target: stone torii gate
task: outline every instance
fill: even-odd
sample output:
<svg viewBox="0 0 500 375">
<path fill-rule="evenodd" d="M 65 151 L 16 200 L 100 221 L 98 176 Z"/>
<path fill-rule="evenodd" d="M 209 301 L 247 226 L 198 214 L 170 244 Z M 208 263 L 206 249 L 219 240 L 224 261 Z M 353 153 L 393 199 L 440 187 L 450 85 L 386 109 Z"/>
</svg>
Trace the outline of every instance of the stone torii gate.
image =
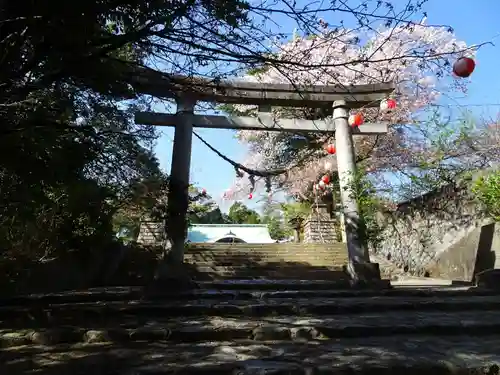
<svg viewBox="0 0 500 375">
<path fill-rule="evenodd" d="M 299 86 L 288 84 L 261 84 L 245 82 L 224 82 L 165 75 L 148 71 L 144 74 L 135 77 L 137 91 L 158 97 L 176 99 L 177 109 L 175 114 L 148 112 L 137 112 L 134 119 L 137 124 L 175 127 L 172 161 L 170 177 L 171 181 L 168 198 L 167 219 L 172 247 L 170 257 L 170 261 L 182 263 L 187 229 L 188 191 L 193 127 L 209 128 L 299 132 L 334 132 L 340 185 L 349 260 L 349 272 L 354 281 L 365 279 L 367 274 L 373 274 L 366 245 L 358 232 L 360 218 L 359 207 L 353 193 L 353 179 L 356 169 L 352 135 L 374 135 L 387 133 L 388 128 L 387 123 L 367 123 L 353 129 L 348 123 L 349 110 L 355 108 L 379 106 L 380 101 L 386 98 L 394 89 L 394 83 L 388 83 L 351 86 Z M 194 108 L 197 102 L 208 102 L 259 105 L 259 113 L 257 117 L 230 117 L 214 115 L 194 115 Z M 321 120 L 286 119 L 273 119 L 271 113 L 272 106 L 289 107 L 325 108 L 333 107 L 333 115 L 331 119 Z"/>
</svg>

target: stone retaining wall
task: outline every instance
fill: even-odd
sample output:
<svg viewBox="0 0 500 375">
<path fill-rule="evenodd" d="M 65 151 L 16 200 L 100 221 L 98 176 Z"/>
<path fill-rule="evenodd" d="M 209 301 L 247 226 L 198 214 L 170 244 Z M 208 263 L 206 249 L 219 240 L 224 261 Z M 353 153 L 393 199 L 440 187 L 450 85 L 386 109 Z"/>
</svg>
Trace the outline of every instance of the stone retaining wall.
<svg viewBox="0 0 500 375">
<path fill-rule="evenodd" d="M 402 269 L 406 269 L 408 274 L 419 275 L 427 274 L 433 277 L 467 281 L 471 281 L 474 273 L 486 268 L 494 267 L 495 262 L 487 259 L 495 256 L 489 253 L 493 250 L 490 242 L 489 248 L 485 250 L 485 241 L 480 245 L 481 233 L 485 234 L 483 228 L 491 223 L 483 216 L 466 184 L 450 184 L 441 189 L 399 205 L 396 211 L 389 214 L 381 214 L 380 218 L 382 225 L 385 229 L 383 233 L 383 240 L 376 249 L 372 249 L 378 256 L 382 256 L 389 260 Z M 476 256 L 485 252 L 488 255 L 481 255 L 481 260 Z M 480 246 L 482 250 L 478 253 Z"/>
</svg>

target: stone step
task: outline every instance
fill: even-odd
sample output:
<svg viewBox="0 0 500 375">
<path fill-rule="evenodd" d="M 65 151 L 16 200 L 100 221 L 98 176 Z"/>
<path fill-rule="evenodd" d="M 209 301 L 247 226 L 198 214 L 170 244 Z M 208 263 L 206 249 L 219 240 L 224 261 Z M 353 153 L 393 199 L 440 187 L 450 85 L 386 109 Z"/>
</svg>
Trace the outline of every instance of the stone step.
<svg viewBox="0 0 500 375">
<path fill-rule="evenodd" d="M 224 251 L 233 250 L 238 251 L 242 249 L 262 249 L 271 250 L 294 249 L 299 249 L 316 250 L 320 251 L 324 249 L 346 249 L 346 244 L 341 242 L 329 243 L 300 243 L 289 242 L 285 243 L 190 243 L 186 250 L 191 251 L 199 250 L 220 251 Z"/>
<path fill-rule="evenodd" d="M 238 290 L 278 291 L 305 290 L 329 290 L 352 289 L 350 282 L 346 280 L 302 280 L 297 278 L 291 279 L 255 279 L 251 280 L 245 279 L 231 278 L 229 279 L 210 281 L 205 281 L 199 282 L 199 286 L 203 289 Z M 378 290 L 381 288 L 389 288 L 390 284 L 388 280 L 382 280 L 382 282 L 376 283 L 372 283 L 366 288 Z"/>
<path fill-rule="evenodd" d="M 431 336 L 409 337 L 390 337 L 362 338 L 320 342 L 259 342 L 251 341 L 187 343 L 160 343 L 63 345 L 44 347 L 17 347 L 0 351 L 0 373 L 12 375 L 31 373 L 72 374 L 121 374 L 154 375 L 186 374 L 251 375 L 262 374 L 283 375 L 330 374 L 334 375 L 389 374 L 421 375 L 426 373 L 440 375 L 498 374 L 500 359 L 500 336 L 483 337 L 465 336 L 441 337 Z"/>
<path fill-rule="evenodd" d="M 204 254 L 208 253 L 217 254 L 226 254 L 230 255 L 260 253 L 300 253 L 309 254 L 313 253 L 320 254 L 334 254 L 347 252 L 347 247 L 324 247 L 318 248 L 313 246 L 309 247 L 304 246 L 298 247 L 285 247 L 281 246 L 277 247 L 271 247 L 267 246 L 261 247 L 250 246 L 244 247 L 238 246 L 240 247 L 231 247 L 211 249 L 209 248 L 188 248 L 185 250 L 185 254 Z"/>
<path fill-rule="evenodd" d="M 191 255 L 196 254 L 200 255 L 204 254 L 225 255 L 233 256 L 259 254 L 342 254 L 347 253 L 346 248 L 325 248 L 321 249 L 311 248 L 296 248 L 292 249 L 282 248 L 254 248 L 251 247 L 247 248 L 238 248 L 218 249 L 214 250 L 210 249 L 186 249 L 185 255 Z"/>
<path fill-rule="evenodd" d="M 198 287 L 200 288 L 186 293 L 208 291 L 208 293 L 215 293 L 214 291 L 287 291 L 315 290 L 320 291 L 354 290 L 346 280 L 327 280 L 329 281 L 286 279 L 243 279 L 234 278 L 214 281 L 197 281 Z M 19 303 L 15 301 L 36 301 L 40 300 L 51 301 L 55 298 L 59 301 L 61 297 L 70 302 L 104 300 L 117 300 L 140 299 L 145 297 L 144 287 L 128 287 L 113 286 L 109 287 L 92 288 L 87 290 L 71 291 L 47 294 L 37 294 L 21 296 L 6 296 L 0 299 L 0 306 Z M 164 282 L 165 288 L 162 283 L 154 292 L 147 292 L 148 299 L 150 295 L 160 299 L 167 298 L 173 295 L 183 294 L 185 292 L 169 289 L 169 281 Z M 384 288 L 390 287 L 387 281 L 381 284 Z M 373 285 L 374 290 L 380 290 L 380 285 Z"/>
<path fill-rule="evenodd" d="M 254 319 L 240 319 L 221 317 L 203 317 L 187 319 L 173 319 L 165 318 L 151 319 L 130 317 L 109 321 L 90 321 L 72 322 L 71 326 L 52 328 L 57 322 L 52 322 L 52 326 L 33 324 L 29 327 L 8 327 L 0 329 L 0 346 L 5 347 L 34 344 L 53 345 L 64 343 L 159 341 L 185 342 L 246 340 L 265 341 L 279 340 L 286 341 L 304 341 L 342 339 L 346 338 L 403 335 L 421 335 L 430 334 L 442 336 L 449 335 L 459 335 L 487 336 L 500 334 L 500 315 L 498 311 L 432 312 L 395 312 L 311 317 L 303 316 L 299 317 L 291 316 L 269 317 L 264 320 Z"/>
<path fill-rule="evenodd" d="M 249 259 L 242 257 L 186 257 L 185 263 L 190 264 L 214 264 L 223 266 L 226 265 L 264 265 L 268 264 L 273 265 L 289 266 L 300 265 L 324 266 L 335 265 L 338 259 L 334 257 L 307 257 L 307 258 L 296 256 L 298 257 L 287 257 L 287 259 L 280 259 L 277 257 L 270 257 L 259 259 Z M 341 263 L 342 266 L 344 263 Z"/>
<path fill-rule="evenodd" d="M 343 255 L 344 251 L 337 251 L 339 250 L 329 251 L 326 250 L 322 251 L 316 251 L 312 250 L 308 251 L 283 250 L 271 251 L 262 249 L 258 250 L 250 249 L 251 250 L 219 251 L 205 251 L 201 250 L 197 251 L 187 250 L 184 257 L 201 257 L 206 256 L 229 257 L 240 257 L 242 258 L 247 257 L 249 258 L 261 256 L 301 256 L 303 255 L 308 256 L 329 257 L 331 256 L 336 257 L 340 254 Z M 345 253 L 347 256 L 347 251 Z"/>
<path fill-rule="evenodd" d="M 224 253 L 220 252 L 202 252 L 186 253 L 184 259 L 185 263 L 191 264 L 194 263 L 198 264 L 202 262 L 209 263 L 214 263 L 220 265 L 230 264 L 247 265 L 271 264 L 275 263 L 283 266 L 288 265 L 314 265 L 318 266 L 331 265 L 343 265 L 348 263 L 348 257 L 346 252 L 319 253 L 309 252 L 311 253 L 298 252 L 300 253 L 281 251 L 283 252 L 250 252 L 246 253 L 228 252 Z"/>
<path fill-rule="evenodd" d="M 207 274 L 217 278 L 232 278 L 236 277 L 240 279 L 246 278 L 276 279 L 295 279 L 299 278 L 303 280 L 349 280 L 349 276 L 343 271 L 342 267 L 330 267 L 330 269 L 325 267 L 301 266 L 292 266 L 288 267 L 274 266 L 202 266 L 194 265 L 192 270 L 192 276 L 196 279 L 204 276 L 196 274 Z"/>
<path fill-rule="evenodd" d="M 463 311 L 494 310 L 500 309 L 500 299 L 496 296 L 472 296 L 468 295 L 453 297 L 380 297 L 320 298 L 272 298 L 254 301 L 243 300 L 219 301 L 215 300 L 171 301 L 166 302 L 150 301 L 103 302 L 53 305 L 41 307 L 0 307 L 0 321 L 7 322 L 11 324 L 22 324 L 31 320 L 50 321 L 56 321 L 62 324 L 88 319 L 109 319 L 126 315 L 146 316 L 150 319 L 157 317 L 221 316 L 258 317 L 285 315 L 330 315 L 369 312 L 378 313 L 388 311 L 440 311 L 444 312 Z"/>
<path fill-rule="evenodd" d="M 196 256 L 186 256 L 184 261 L 187 263 L 210 262 L 219 263 L 225 262 L 231 264 L 257 264 L 266 263 L 289 264 L 308 264 L 315 263 L 320 265 L 327 264 L 347 264 L 349 258 L 345 257 L 332 256 L 290 255 L 278 255 L 274 254 L 272 255 L 243 257 L 225 256 L 208 256 L 204 255 Z"/>
<path fill-rule="evenodd" d="M 500 295 L 499 291 L 475 288 L 392 288 L 376 290 L 366 289 L 338 289 L 328 288 L 324 290 L 320 289 L 314 289 L 314 284 L 309 289 L 299 290 L 266 290 L 224 289 L 225 285 L 214 285 L 221 289 L 213 288 L 213 284 L 206 284 L 207 288 L 180 292 L 167 292 L 159 291 L 155 293 L 147 293 L 148 300 L 187 300 L 191 299 L 228 300 L 261 300 L 271 298 L 330 298 L 399 296 L 400 297 L 452 297 L 468 295 L 475 296 L 487 296 Z M 50 304 L 72 303 L 126 301 L 127 300 L 137 300 L 145 298 L 143 288 L 122 287 L 112 287 L 108 288 L 96 288 L 86 291 L 71 291 L 51 294 L 18 296 L 0 299 L 0 306 L 20 306 L 31 305 L 42 306 Z"/>
<path fill-rule="evenodd" d="M 225 265 L 208 261 L 207 262 L 203 262 L 188 264 L 192 266 L 196 266 L 198 268 L 202 268 L 220 270 L 230 270 L 234 269 L 239 270 L 246 270 L 277 271 L 281 270 L 288 271 L 302 270 L 309 271 L 323 270 L 340 271 L 344 269 L 343 265 L 337 265 L 333 264 L 316 266 L 305 263 L 300 264 L 286 263 L 276 263 L 248 264 Z"/>
<path fill-rule="evenodd" d="M 292 276 L 283 272 L 268 272 L 264 273 L 260 272 L 247 273 L 226 271 L 228 272 L 206 272 L 194 271 L 191 275 L 193 280 L 196 282 L 201 281 L 220 281 L 229 280 L 235 277 L 237 277 L 243 280 L 264 280 L 287 279 L 285 278 L 294 279 Z M 346 281 L 342 286 L 342 288 L 347 288 L 349 283 L 346 277 L 341 277 L 337 275 L 332 275 L 330 271 L 325 271 L 322 275 L 317 270 L 316 272 L 302 273 L 301 272 L 300 277 L 305 280 L 313 280 L 332 281 L 345 279 Z"/>
</svg>

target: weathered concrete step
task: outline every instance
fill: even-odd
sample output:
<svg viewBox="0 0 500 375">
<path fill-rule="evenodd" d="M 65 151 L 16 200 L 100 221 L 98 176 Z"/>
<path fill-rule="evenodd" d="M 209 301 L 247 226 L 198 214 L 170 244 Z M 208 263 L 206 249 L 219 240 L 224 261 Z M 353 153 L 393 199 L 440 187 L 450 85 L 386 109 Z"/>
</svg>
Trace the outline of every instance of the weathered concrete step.
<svg viewBox="0 0 500 375">
<path fill-rule="evenodd" d="M 234 257 L 249 256 L 251 259 L 253 255 L 270 255 L 272 256 L 277 254 L 282 255 L 295 255 L 318 256 L 337 256 L 341 254 L 347 253 L 347 250 L 331 250 L 294 250 L 279 250 L 257 249 L 248 249 L 244 250 L 215 251 L 193 250 L 187 250 L 185 253 L 185 257 L 200 256 Z"/>
<path fill-rule="evenodd" d="M 203 266 L 201 265 L 212 266 L 235 266 L 258 267 L 332 267 L 341 268 L 346 262 L 338 263 L 335 258 L 307 259 L 307 261 L 297 258 L 294 262 L 290 259 L 280 261 L 279 259 L 265 259 L 248 261 L 248 260 L 241 258 L 238 259 L 230 258 L 215 259 L 211 258 L 207 259 L 203 258 L 204 259 L 186 259 L 184 264 Z"/>
<path fill-rule="evenodd" d="M 128 314 L 147 316 L 151 319 L 155 317 L 167 316 L 172 317 L 181 317 L 206 315 L 211 316 L 254 316 L 303 315 L 307 314 L 316 315 L 358 313 L 369 311 L 374 312 L 397 311 L 457 311 L 500 310 L 500 299 L 496 296 L 463 296 L 459 297 L 404 297 L 368 297 L 303 299 L 289 298 L 271 298 L 264 301 L 232 300 L 233 301 L 201 300 L 188 302 L 184 301 L 152 302 L 136 301 L 53 305 L 41 308 L 9 307 L 0 307 L 0 320 L 9 323 L 25 321 L 47 317 L 62 324 L 83 319 L 108 319 Z"/>
<path fill-rule="evenodd" d="M 237 277 L 241 279 L 246 278 L 279 279 L 294 279 L 299 278 L 303 280 L 348 280 L 349 276 L 344 272 L 341 267 L 328 269 L 325 266 L 320 269 L 313 267 L 268 267 L 264 266 L 260 267 L 256 266 L 251 267 L 245 266 L 234 266 L 230 267 L 216 266 L 195 266 L 196 273 L 207 274 L 221 278 L 232 278 Z M 203 275 L 197 275 L 193 272 L 193 277 L 203 277 Z"/>
<path fill-rule="evenodd" d="M 256 343 L 252 341 L 188 343 L 158 343 L 63 345 L 51 347 L 18 347 L 0 351 L 0 373 L 14 375 L 33 373 L 69 374 L 74 373 L 156 375 L 185 374 L 252 375 L 261 374 L 284 375 L 303 375 L 318 374 L 345 375 L 370 374 L 377 375 L 392 374 L 421 375 L 426 373 L 436 375 L 457 375 L 498 374 L 500 359 L 500 338 L 463 336 L 447 337 L 426 336 L 405 338 L 395 337 L 348 339 L 331 342 L 290 343 L 272 342 Z"/>
<path fill-rule="evenodd" d="M 345 243 L 337 244 L 323 244 L 322 246 L 318 246 L 318 244 L 308 244 L 304 243 L 300 244 L 292 244 L 288 243 L 286 244 L 234 244 L 226 246 L 220 246 L 218 245 L 214 247 L 206 246 L 188 246 L 186 249 L 186 253 L 193 252 L 215 252 L 213 253 L 223 252 L 238 253 L 248 251 L 255 251 L 276 252 L 280 251 L 301 252 L 346 252 L 347 250 Z"/>
<path fill-rule="evenodd" d="M 297 251 L 302 250 L 321 251 L 326 249 L 339 251 L 342 250 L 346 250 L 346 243 L 325 243 L 321 244 L 315 243 L 263 243 L 257 244 L 243 243 L 227 244 L 215 243 L 211 244 L 205 243 L 190 243 L 187 247 L 187 251 L 212 251 L 216 252 L 221 251 L 231 251 L 238 252 L 245 249 L 274 251 L 287 250 L 293 250 Z"/>
<path fill-rule="evenodd" d="M 232 278 L 228 279 L 204 282 L 199 282 L 199 286 L 203 289 L 247 290 L 255 290 L 264 291 L 269 290 L 278 291 L 301 290 L 329 290 L 352 289 L 349 280 L 301 280 L 300 278 L 290 279 L 255 279 L 251 280 L 245 279 Z M 377 290 L 382 287 L 386 288 L 390 287 L 390 282 L 384 279 L 382 283 L 374 283 L 369 287 Z"/>
<path fill-rule="evenodd" d="M 334 258 L 310 259 L 304 260 L 304 258 L 290 259 L 285 260 L 277 258 L 266 258 L 256 260 L 238 259 L 232 259 L 224 258 L 220 259 L 212 258 L 206 258 L 202 259 L 186 259 L 185 264 L 189 265 L 232 266 L 242 266 L 250 268 L 253 267 L 283 267 L 294 268 L 303 267 L 301 268 L 310 267 L 335 267 L 340 269 L 349 262 L 346 260 L 340 260 Z"/>
<path fill-rule="evenodd" d="M 229 341 L 245 339 L 259 341 L 285 340 L 294 341 L 328 340 L 343 338 L 402 335 L 420 335 L 431 334 L 440 336 L 455 335 L 487 336 L 500 334 L 500 315 L 498 311 L 479 311 L 451 313 L 435 312 L 391 312 L 376 314 L 353 314 L 342 316 L 304 317 L 285 316 L 260 320 L 213 317 L 206 317 L 187 319 L 160 319 L 144 322 L 133 319 L 103 322 L 86 322 L 79 325 L 54 328 L 46 327 L 29 327 L 0 329 L 0 346 L 5 347 L 34 344 L 55 345 L 62 343 L 152 341 L 197 342 L 204 341 Z"/>
<path fill-rule="evenodd" d="M 351 287 L 349 280 L 318 280 L 282 279 L 239 279 L 230 279 L 203 281 L 198 281 L 199 288 L 192 291 L 195 292 L 206 290 L 213 291 L 225 290 L 226 291 L 290 291 L 313 290 L 331 291 L 334 290 L 358 290 Z M 38 294 L 23 296 L 7 296 L 0 299 L 0 307 L 8 305 L 16 304 L 20 301 L 27 299 L 31 301 L 44 300 L 48 303 L 52 303 L 53 298 L 59 298 L 59 296 L 64 296 L 68 303 L 81 301 L 112 300 L 117 300 L 140 299 L 145 297 L 144 287 L 118 287 L 102 287 L 85 290 L 46 294 Z M 151 295 L 162 298 L 184 293 L 173 289 L 169 287 L 169 284 L 166 280 L 163 288 L 163 284 L 152 292 L 146 292 L 147 296 Z M 379 290 L 382 286 L 384 289 L 391 286 L 387 280 L 377 285 L 370 285 L 368 289 Z M 96 295 L 105 296 L 116 295 L 117 297 L 102 298 L 93 297 Z"/>
<path fill-rule="evenodd" d="M 250 261 L 264 257 L 278 258 L 282 257 L 286 259 L 293 257 L 318 258 L 323 257 L 327 258 L 332 257 L 336 259 L 344 257 L 347 259 L 347 252 L 329 251 L 278 251 L 256 250 L 251 249 L 247 251 L 230 251 L 226 252 L 220 251 L 215 252 L 209 251 L 189 251 L 185 253 L 185 259 L 200 258 L 218 258 L 222 259 L 225 258 L 246 259 Z"/>
<path fill-rule="evenodd" d="M 474 296 L 487 296 L 500 295 L 499 291 L 476 288 L 392 288 L 376 290 L 366 289 L 307 290 L 265 290 L 201 289 L 179 292 L 166 292 L 160 291 L 147 294 L 148 300 L 188 300 L 197 299 L 220 300 L 263 300 L 271 298 L 332 298 L 392 296 L 407 297 L 453 297 L 469 295 Z M 100 289 L 96 289 L 83 292 L 79 291 L 73 291 L 43 295 L 29 295 L 0 299 L 0 306 L 24 306 L 28 305 L 45 306 L 50 304 L 123 301 L 144 299 L 144 293 L 142 288 L 112 288 Z"/>
<path fill-rule="evenodd" d="M 308 255 L 325 254 L 329 255 L 334 254 L 347 254 L 347 248 L 323 248 L 319 249 L 309 248 L 278 248 L 274 249 L 266 248 L 253 248 L 244 248 L 234 249 L 230 248 L 226 249 L 209 250 L 201 249 L 186 249 L 185 255 L 211 254 L 215 255 L 234 256 L 258 254 L 306 254 Z"/>
<path fill-rule="evenodd" d="M 215 259 L 219 260 L 228 259 L 240 261 L 254 262 L 256 261 L 269 259 L 277 261 L 304 262 L 310 259 L 326 259 L 341 260 L 343 259 L 348 260 L 347 254 L 323 253 L 299 253 L 279 252 L 275 253 L 259 252 L 250 252 L 246 253 L 237 254 L 227 253 L 198 253 L 186 254 L 184 260 L 202 260 Z"/>
<path fill-rule="evenodd" d="M 203 262 L 201 263 L 194 263 L 193 265 L 200 269 L 223 271 L 230 271 L 234 270 L 239 271 L 253 271 L 274 272 L 282 270 L 285 272 L 296 271 L 307 272 L 330 271 L 338 272 L 344 269 L 342 265 L 336 265 L 332 264 L 328 266 L 314 266 L 306 264 L 297 265 L 293 264 L 282 264 L 284 265 L 276 264 L 248 264 L 246 265 L 242 264 L 226 266 L 209 262 Z"/>
</svg>

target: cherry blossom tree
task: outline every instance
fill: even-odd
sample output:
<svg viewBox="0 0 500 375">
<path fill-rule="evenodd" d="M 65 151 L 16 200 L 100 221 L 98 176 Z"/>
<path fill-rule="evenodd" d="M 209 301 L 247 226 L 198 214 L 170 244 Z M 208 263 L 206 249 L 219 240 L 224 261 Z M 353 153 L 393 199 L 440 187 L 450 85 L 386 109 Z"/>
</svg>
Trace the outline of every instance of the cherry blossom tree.
<svg viewBox="0 0 500 375">
<path fill-rule="evenodd" d="M 293 39 L 275 45 L 275 63 L 261 66 L 248 72 L 242 79 L 253 82 L 272 83 L 289 83 L 303 85 L 357 85 L 392 81 L 397 85 L 393 97 L 397 103 L 397 109 L 387 113 L 377 108 L 360 108 L 366 121 L 388 121 L 391 126 L 388 134 L 380 136 L 359 136 L 355 138 L 355 146 L 359 167 L 368 173 L 390 172 L 414 165 L 424 155 L 432 159 L 432 151 L 424 142 L 410 141 L 408 129 L 420 126 L 422 114 L 443 97 L 466 92 L 468 81 L 452 77 L 452 63 L 461 56 L 473 57 L 478 46 L 467 46 L 464 41 L 458 40 L 450 28 L 418 24 L 407 24 L 375 29 L 369 26 L 351 30 L 333 28 L 323 22 L 321 31 L 313 35 L 301 36 L 295 35 Z M 325 152 L 325 145 L 334 142 L 334 134 L 297 134 L 281 132 L 251 131 L 239 131 L 238 139 L 250 149 L 247 158 L 243 164 L 253 170 L 268 171 L 273 183 L 273 188 L 283 188 L 290 194 L 305 197 L 310 196 L 312 186 L 326 171 L 336 167 L 336 157 Z M 300 108 L 273 108 L 273 116 L 278 117 L 296 117 L 314 120 L 324 118 L 332 114 L 330 108 L 315 110 Z M 238 197 L 248 194 L 254 178 L 258 183 L 267 179 L 252 177 L 252 173 L 245 173 L 243 177 L 237 178 L 229 196 Z M 239 115 L 255 115 L 257 107 L 239 105 L 224 109 Z M 287 61 L 281 66 L 278 61 Z"/>
</svg>

